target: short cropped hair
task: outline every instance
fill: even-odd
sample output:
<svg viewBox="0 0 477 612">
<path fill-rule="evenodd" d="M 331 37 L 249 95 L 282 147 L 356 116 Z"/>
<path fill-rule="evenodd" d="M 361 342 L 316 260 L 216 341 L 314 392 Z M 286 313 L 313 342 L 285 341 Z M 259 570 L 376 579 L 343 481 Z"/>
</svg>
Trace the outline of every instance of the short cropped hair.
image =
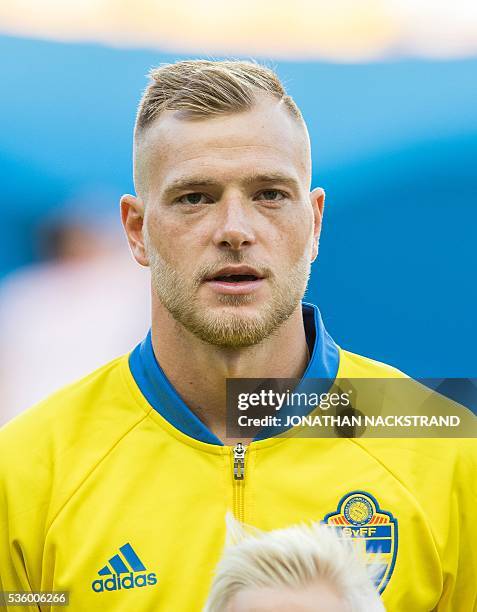
<svg viewBox="0 0 477 612">
<path fill-rule="evenodd" d="M 227 519 L 227 543 L 224 554 L 217 567 L 210 594 L 203 612 L 225 612 L 234 596 L 246 589 L 282 587 L 297 591 L 323 581 L 331 587 L 350 605 L 352 612 L 381 612 L 385 611 L 373 583 L 373 571 L 367 569 L 363 559 L 349 541 L 338 538 L 332 528 L 316 523 L 267 532 L 256 530 L 249 532 L 229 515 Z"/>
<path fill-rule="evenodd" d="M 227 60 L 187 60 L 169 64 L 164 64 L 151 70 L 149 74 L 150 79 L 139 104 L 135 127 L 135 136 L 139 136 L 161 113 L 167 110 L 182 111 L 184 118 L 197 119 L 210 117 L 216 115 L 245 111 L 252 108 L 260 93 L 267 94 L 275 98 L 283 104 L 296 119 L 303 121 L 301 113 L 293 99 L 287 93 L 277 74 L 270 68 L 251 61 Z"/>
</svg>

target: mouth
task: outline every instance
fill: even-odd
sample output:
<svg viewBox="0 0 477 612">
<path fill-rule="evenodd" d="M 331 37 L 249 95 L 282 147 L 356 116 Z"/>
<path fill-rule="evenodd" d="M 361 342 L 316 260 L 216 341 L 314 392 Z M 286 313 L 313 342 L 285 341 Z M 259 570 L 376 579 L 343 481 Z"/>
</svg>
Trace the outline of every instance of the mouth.
<svg viewBox="0 0 477 612">
<path fill-rule="evenodd" d="M 265 276 L 253 268 L 246 266 L 229 267 L 223 268 L 205 279 L 208 286 L 218 293 L 235 294 L 245 294 L 250 293 L 258 289 L 265 280 Z"/>
</svg>

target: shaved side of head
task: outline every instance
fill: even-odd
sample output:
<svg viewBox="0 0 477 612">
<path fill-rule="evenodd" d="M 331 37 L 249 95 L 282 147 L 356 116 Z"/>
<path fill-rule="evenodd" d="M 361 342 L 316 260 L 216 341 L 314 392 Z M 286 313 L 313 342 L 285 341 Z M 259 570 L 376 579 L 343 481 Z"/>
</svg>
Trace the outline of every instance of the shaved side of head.
<svg viewBox="0 0 477 612">
<path fill-rule="evenodd" d="M 149 75 L 150 81 L 140 101 L 134 132 L 134 181 L 136 192 L 146 202 L 149 189 L 150 174 L 149 161 L 157 152 L 158 143 L 154 128 L 162 115 L 173 114 L 176 119 L 197 122 L 249 111 L 255 106 L 266 101 L 271 105 L 278 104 L 297 125 L 297 137 L 302 139 L 308 166 L 308 180 L 311 181 L 311 163 L 310 142 L 307 129 L 300 110 L 292 98 L 287 93 L 276 73 L 269 68 L 254 62 L 233 60 L 216 61 L 208 60 L 188 60 L 171 64 L 166 64 L 152 70 Z"/>
</svg>

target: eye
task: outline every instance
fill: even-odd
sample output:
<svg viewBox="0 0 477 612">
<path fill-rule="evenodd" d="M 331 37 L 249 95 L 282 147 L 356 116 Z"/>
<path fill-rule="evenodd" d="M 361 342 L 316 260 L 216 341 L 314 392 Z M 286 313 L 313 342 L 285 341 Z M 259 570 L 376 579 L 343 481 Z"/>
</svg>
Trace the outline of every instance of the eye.
<svg viewBox="0 0 477 612">
<path fill-rule="evenodd" d="M 280 201 L 286 198 L 288 196 L 284 192 L 274 189 L 269 189 L 261 192 L 257 195 L 256 199 L 260 201 L 270 201 L 275 202 Z"/>
<path fill-rule="evenodd" d="M 189 205 L 197 205 L 206 203 L 210 203 L 211 199 L 203 194 L 198 192 L 193 193 L 189 193 L 182 196 L 176 200 L 179 203 Z"/>
</svg>

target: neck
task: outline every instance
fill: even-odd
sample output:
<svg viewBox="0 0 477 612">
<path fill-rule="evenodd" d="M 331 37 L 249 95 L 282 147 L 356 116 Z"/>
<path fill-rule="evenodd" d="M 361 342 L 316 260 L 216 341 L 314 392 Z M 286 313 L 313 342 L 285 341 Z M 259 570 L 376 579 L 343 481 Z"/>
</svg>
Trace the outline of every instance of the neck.
<svg viewBox="0 0 477 612">
<path fill-rule="evenodd" d="M 205 343 L 180 325 L 158 301 L 153 299 L 152 334 L 152 343 L 156 358 L 165 374 L 184 401 L 197 416 L 215 435 L 226 443 L 231 444 L 236 440 L 227 437 L 225 432 L 226 410 L 226 378 L 301 378 L 308 362 L 308 352 L 301 308 L 301 303 L 286 322 L 272 335 L 257 345 L 238 349 L 223 348 Z"/>
</svg>

